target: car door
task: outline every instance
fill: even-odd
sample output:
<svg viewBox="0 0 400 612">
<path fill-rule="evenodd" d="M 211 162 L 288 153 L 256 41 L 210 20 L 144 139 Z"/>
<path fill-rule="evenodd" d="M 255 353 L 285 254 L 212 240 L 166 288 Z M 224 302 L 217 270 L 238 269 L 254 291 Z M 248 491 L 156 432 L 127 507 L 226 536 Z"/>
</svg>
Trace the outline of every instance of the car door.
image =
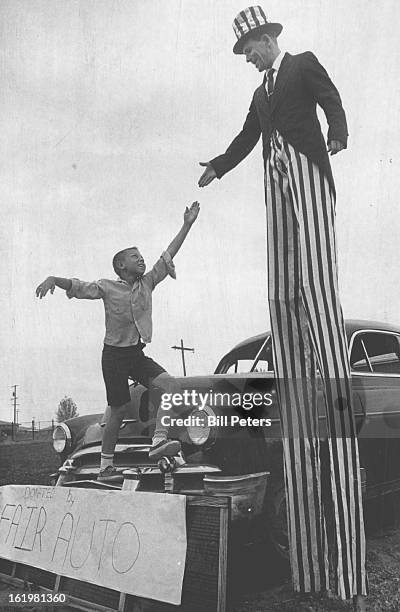
<svg viewBox="0 0 400 612">
<path fill-rule="evenodd" d="M 400 488 L 400 337 L 397 333 L 380 330 L 359 330 L 352 337 L 350 348 L 350 359 L 354 389 L 360 397 L 365 413 L 365 418 L 359 432 L 360 464 L 367 469 L 367 496 L 372 497 Z"/>
</svg>

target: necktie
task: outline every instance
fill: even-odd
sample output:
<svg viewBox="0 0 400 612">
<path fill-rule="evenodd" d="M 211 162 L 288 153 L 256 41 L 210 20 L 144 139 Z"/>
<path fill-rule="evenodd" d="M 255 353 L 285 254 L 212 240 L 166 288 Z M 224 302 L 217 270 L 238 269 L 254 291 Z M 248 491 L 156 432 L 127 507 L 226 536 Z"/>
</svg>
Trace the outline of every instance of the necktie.
<svg viewBox="0 0 400 612">
<path fill-rule="evenodd" d="M 267 77 L 267 89 L 268 99 L 273 94 L 274 88 L 274 76 L 275 69 L 271 68 L 272 69 L 269 69 Z"/>
</svg>

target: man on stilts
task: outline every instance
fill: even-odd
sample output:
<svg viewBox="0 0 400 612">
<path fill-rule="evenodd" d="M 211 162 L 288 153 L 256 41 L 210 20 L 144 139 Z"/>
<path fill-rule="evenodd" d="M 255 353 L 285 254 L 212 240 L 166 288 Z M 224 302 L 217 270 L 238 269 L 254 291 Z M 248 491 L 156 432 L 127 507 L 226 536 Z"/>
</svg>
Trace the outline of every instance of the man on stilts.
<svg viewBox="0 0 400 612">
<path fill-rule="evenodd" d="M 242 55 L 261 72 L 265 72 L 263 82 L 256 90 L 243 128 L 224 154 L 202 165 L 206 167 L 199 181 L 199 187 L 207 186 L 215 177 L 220 178 L 248 156 L 262 134 L 267 217 L 269 301 L 274 350 L 274 365 L 280 402 L 289 529 L 290 556 L 294 589 L 301 592 L 335 591 L 343 599 L 353 598 L 355 610 L 366 610 L 367 579 L 365 567 L 365 543 L 358 448 L 353 414 L 349 363 L 344 325 L 338 290 L 335 227 L 335 189 L 327 150 L 333 155 L 346 147 L 348 134 L 345 115 L 339 94 L 325 70 L 310 51 L 293 56 L 278 49 L 277 38 L 282 30 L 282 24 L 269 22 L 260 6 L 252 6 L 241 11 L 234 20 L 233 26 L 237 39 L 233 51 Z M 328 440 L 321 443 L 316 395 L 317 370 L 322 377 Z M 317 103 L 324 110 L 329 128 L 326 148 L 316 112 Z"/>
</svg>

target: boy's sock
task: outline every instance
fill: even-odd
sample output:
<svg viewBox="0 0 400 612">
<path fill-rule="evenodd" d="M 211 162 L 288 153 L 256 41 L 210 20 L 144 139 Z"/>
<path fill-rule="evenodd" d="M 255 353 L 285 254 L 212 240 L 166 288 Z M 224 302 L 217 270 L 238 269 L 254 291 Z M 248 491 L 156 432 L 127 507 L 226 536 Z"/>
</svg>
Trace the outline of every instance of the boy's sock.
<svg viewBox="0 0 400 612">
<path fill-rule="evenodd" d="M 101 458 L 100 471 L 103 471 L 106 467 L 111 466 L 113 466 L 113 459 L 114 455 L 113 454 L 109 454 L 101 453 Z"/>
<path fill-rule="evenodd" d="M 168 429 L 163 425 L 161 421 L 164 412 L 160 407 L 157 412 L 155 430 L 153 435 L 152 444 L 153 447 L 162 441 L 166 440 L 168 436 Z"/>
</svg>

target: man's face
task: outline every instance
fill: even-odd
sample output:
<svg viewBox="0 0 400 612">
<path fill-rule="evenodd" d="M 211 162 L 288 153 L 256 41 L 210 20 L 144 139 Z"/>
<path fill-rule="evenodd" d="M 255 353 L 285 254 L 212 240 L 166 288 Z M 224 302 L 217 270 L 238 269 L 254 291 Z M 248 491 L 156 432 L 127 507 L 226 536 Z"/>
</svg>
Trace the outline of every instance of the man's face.
<svg viewBox="0 0 400 612">
<path fill-rule="evenodd" d="M 246 62 L 253 63 L 260 73 L 270 68 L 275 58 L 273 48 L 267 35 L 263 35 L 260 40 L 249 38 L 246 42 L 243 48 L 243 53 L 246 57 Z"/>
<path fill-rule="evenodd" d="M 146 265 L 142 256 L 138 249 L 131 248 L 127 250 L 124 254 L 122 260 L 123 268 L 129 275 L 133 275 L 139 277 L 143 275 L 146 269 Z"/>
</svg>

